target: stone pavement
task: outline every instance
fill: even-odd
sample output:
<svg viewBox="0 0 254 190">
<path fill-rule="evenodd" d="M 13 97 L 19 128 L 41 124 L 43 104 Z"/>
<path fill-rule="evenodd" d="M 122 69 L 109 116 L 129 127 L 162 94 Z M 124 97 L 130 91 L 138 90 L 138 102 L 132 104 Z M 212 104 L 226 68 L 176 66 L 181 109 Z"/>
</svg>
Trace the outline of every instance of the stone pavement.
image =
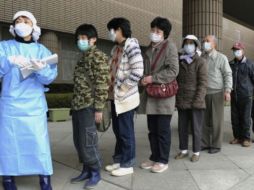
<svg viewBox="0 0 254 190">
<path fill-rule="evenodd" d="M 206 152 L 202 152 L 201 157 L 199 162 L 193 163 L 188 159 L 177 161 L 173 159 L 178 150 L 177 114 L 174 114 L 172 122 L 172 143 L 170 157 L 169 170 L 160 174 L 153 174 L 146 170 L 142 170 L 138 167 L 140 163 L 148 158 L 150 151 L 147 136 L 146 120 L 145 116 L 140 115 L 135 118 L 136 132 L 137 156 L 137 166 L 133 175 L 122 177 L 112 177 L 106 172 L 102 170 L 102 181 L 95 190 L 123 190 L 127 189 L 134 190 L 220 190 L 254 190 L 254 145 L 249 148 L 244 148 L 239 145 L 231 145 L 227 142 L 232 139 L 232 134 L 230 120 L 230 107 L 225 108 L 225 128 L 223 148 L 221 153 L 211 155 Z M 52 152 L 54 163 L 54 173 L 52 180 L 54 190 L 79 190 L 83 188 L 83 183 L 79 184 L 69 184 L 70 178 L 79 174 L 81 167 L 78 162 L 72 139 L 72 130 L 71 121 L 65 122 L 49 123 L 49 127 L 51 139 Z M 103 134 L 99 134 L 100 138 L 100 149 L 103 156 L 104 164 L 111 163 L 111 158 L 114 147 L 114 136 L 111 128 L 110 130 Z M 35 190 L 39 189 L 38 181 L 38 177 L 20 177 L 16 179 L 19 190 Z M 190 142 L 191 145 L 191 137 Z"/>
</svg>

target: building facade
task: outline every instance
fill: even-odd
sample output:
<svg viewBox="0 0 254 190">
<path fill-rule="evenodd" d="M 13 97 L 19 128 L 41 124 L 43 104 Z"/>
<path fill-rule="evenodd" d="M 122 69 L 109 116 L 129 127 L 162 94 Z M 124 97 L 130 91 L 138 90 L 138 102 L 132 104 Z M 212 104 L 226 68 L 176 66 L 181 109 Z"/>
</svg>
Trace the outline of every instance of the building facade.
<svg viewBox="0 0 254 190">
<path fill-rule="evenodd" d="M 130 20 L 133 32 L 133 37 L 137 38 L 142 46 L 146 46 L 149 42 L 150 22 L 157 16 L 167 17 L 171 22 L 173 26 L 171 35 L 179 49 L 181 45 L 182 37 L 187 34 L 196 34 L 201 40 L 207 34 L 215 34 L 219 40 L 219 49 L 227 54 L 232 59 L 230 47 L 234 41 L 241 40 L 247 45 L 247 54 L 254 59 L 254 47 L 251 42 L 254 38 L 254 31 L 223 17 L 222 0 L 157 0 L 159 1 L 150 0 L 57 0 L 53 1 L 49 0 L 0 0 L 0 40 L 12 38 L 8 31 L 14 14 L 20 10 L 27 10 L 32 12 L 37 19 L 38 24 L 42 29 L 41 42 L 49 48 L 50 50 L 59 54 L 59 75 L 56 81 L 58 83 L 72 83 L 73 70 L 76 62 L 80 54 L 76 47 L 73 33 L 79 24 L 88 23 L 93 24 L 98 30 L 99 36 L 98 47 L 109 54 L 112 47 L 113 43 L 107 40 L 107 30 L 106 25 L 108 21 L 114 17 L 125 17 Z"/>
</svg>

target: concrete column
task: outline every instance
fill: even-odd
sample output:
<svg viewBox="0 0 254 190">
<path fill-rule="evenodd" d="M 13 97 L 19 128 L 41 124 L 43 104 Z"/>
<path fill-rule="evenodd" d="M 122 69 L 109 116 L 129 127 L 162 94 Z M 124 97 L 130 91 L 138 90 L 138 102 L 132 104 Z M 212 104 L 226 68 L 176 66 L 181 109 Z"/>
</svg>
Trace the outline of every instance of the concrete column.
<svg viewBox="0 0 254 190">
<path fill-rule="evenodd" d="M 55 32 L 51 31 L 47 31 L 43 33 L 40 39 L 40 42 L 49 49 L 52 53 L 52 54 L 57 53 L 58 55 L 59 56 L 59 41 L 57 36 Z M 58 75 L 57 79 L 59 80 L 61 78 L 62 74 L 61 72 L 60 72 L 62 68 L 61 69 L 61 64 L 58 63 Z M 59 62 L 61 61 L 59 57 Z"/>
<path fill-rule="evenodd" d="M 201 41 L 206 35 L 211 34 L 215 35 L 218 39 L 218 45 L 217 49 L 220 50 L 222 49 L 222 30 L 223 8 L 223 0 L 183 0 L 183 35 L 192 34 L 196 35 Z"/>
<path fill-rule="evenodd" d="M 59 51 L 58 37 L 57 37 L 56 33 L 52 31 L 50 31 L 43 33 L 43 34 L 40 39 L 41 43 L 47 47 L 51 52 L 52 50 L 52 53 L 58 53 Z"/>
</svg>

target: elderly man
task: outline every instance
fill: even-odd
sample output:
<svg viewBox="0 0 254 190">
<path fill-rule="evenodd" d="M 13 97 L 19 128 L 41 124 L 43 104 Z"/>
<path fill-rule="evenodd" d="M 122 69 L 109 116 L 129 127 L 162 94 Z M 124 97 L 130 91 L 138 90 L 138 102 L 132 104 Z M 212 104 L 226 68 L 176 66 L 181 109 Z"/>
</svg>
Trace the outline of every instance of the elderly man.
<svg viewBox="0 0 254 190">
<path fill-rule="evenodd" d="M 231 100 L 231 117 L 233 132 L 234 139 L 229 144 L 242 144 L 243 147 L 248 147 L 251 145 L 250 138 L 251 117 L 252 105 L 253 86 L 254 82 L 254 65 L 252 61 L 246 58 L 244 51 L 244 44 L 238 42 L 233 45 L 232 50 L 233 50 L 234 58 L 230 63 L 231 68 L 233 72 L 233 90 L 231 94 L 232 99 Z"/>
<path fill-rule="evenodd" d="M 203 130 L 202 146 L 202 150 L 207 149 L 210 154 L 212 154 L 220 152 L 221 148 L 223 134 L 224 114 L 224 100 L 228 102 L 231 97 L 230 95 L 232 87 L 232 73 L 227 57 L 221 53 L 216 50 L 217 40 L 216 36 L 209 35 L 204 38 L 203 48 L 204 50 L 202 57 L 207 60 L 208 68 L 208 85 L 206 98 L 206 102 L 205 123 Z"/>
</svg>

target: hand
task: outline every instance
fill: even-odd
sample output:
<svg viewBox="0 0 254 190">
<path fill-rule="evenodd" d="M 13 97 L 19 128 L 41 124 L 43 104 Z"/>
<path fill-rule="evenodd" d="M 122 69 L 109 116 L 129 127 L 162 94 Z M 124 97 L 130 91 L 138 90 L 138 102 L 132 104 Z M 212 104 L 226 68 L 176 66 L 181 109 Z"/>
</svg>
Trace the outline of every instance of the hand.
<svg viewBox="0 0 254 190">
<path fill-rule="evenodd" d="M 12 56 L 8 57 L 8 59 L 10 63 L 19 67 L 24 67 L 28 65 L 29 64 L 29 60 L 23 56 L 21 55 L 17 55 L 19 56 Z"/>
<path fill-rule="evenodd" d="M 95 122 L 97 123 L 101 123 L 102 122 L 102 118 L 103 114 L 102 112 L 95 112 Z"/>
<path fill-rule="evenodd" d="M 224 92 L 224 99 L 227 103 L 228 102 L 232 99 L 231 98 L 230 92 Z"/>
<path fill-rule="evenodd" d="M 141 85 L 144 86 L 148 85 L 147 84 L 145 81 L 144 77 L 141 81 Z"/>
<path fill-rule="evenodd" d="M 143 78 L 144 85 L 145 84 L 148 85 L 146 84 L 151 84 L 152 82 L 152 76 L 147 76 Z"/>
<path fill-rule="evenodd" d="M 45 62 L 38 60 L 31 60 L 32 65 L 31 70 L 33 70 L 37 71 L 41 70 L 46 67 L 47 64 Z"/>
</svg>

